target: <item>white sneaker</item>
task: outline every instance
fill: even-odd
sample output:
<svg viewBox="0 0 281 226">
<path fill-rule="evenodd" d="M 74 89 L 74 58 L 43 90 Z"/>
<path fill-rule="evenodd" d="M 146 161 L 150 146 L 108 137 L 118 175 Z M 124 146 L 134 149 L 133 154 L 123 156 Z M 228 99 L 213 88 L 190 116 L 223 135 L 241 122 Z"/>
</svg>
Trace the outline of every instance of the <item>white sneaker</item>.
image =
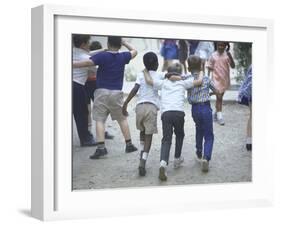
<svg viewBox="0 0 281 226">
<path fill-rule="evenodd" d="M 208 172 L 209 170 L 209 161 L 205 159 L 202 159 L 201 166 L 202 173 L 203 172 Z"/>
<path fill-rule="evenodd" d="M 223 119 L 224 118 L 219 118 L 221 119 L 217 119 L 218 124 L 222 126 L 226 124 L 225 123 Z"/>
<path fill-rule="evenodd" d="M 179 158 L 175 158 L 173 164 L 175 169 L 179 168 L 184 161 L 184 159 L 181 155 Z"/>
</svg>

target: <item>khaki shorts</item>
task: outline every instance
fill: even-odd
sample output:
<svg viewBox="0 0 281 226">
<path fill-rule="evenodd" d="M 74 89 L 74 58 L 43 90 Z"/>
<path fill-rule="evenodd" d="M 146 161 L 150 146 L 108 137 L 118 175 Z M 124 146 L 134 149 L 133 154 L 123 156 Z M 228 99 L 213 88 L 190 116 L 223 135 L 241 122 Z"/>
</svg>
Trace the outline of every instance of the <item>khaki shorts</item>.
<svg viewBox="0 0 281 226">
<path fill-rule="evenodd" d="M 138 130 L 143 131 L 144 131 L 146 135 L 153 134 L 157 133 L 157 108 L 154 104 L 146 103 L 141 103 L 136 106 L 136 126 Z"/>
<path fill-rule="evenodd" d="M 122 112 L 123 100 L 123 92 L 118 90 L 98 89 L 97 89 L 94 94 L 95 98 L 94 97 L 93 110 L 93 119 L 96 121 L 100 121 L 105 122 L 109 114 L 111 115 L 112 120 L 122 121 L 126 119 L 126 115 L 125 117 Z"/>
</svg>

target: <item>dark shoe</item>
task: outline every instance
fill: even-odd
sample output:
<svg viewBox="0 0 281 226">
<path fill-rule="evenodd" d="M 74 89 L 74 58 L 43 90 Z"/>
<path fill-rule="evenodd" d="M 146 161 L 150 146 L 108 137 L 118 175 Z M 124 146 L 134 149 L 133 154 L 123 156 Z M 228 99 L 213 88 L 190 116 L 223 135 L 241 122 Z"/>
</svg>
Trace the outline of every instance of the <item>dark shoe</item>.
<svg viewBox="0 0 281 226">
<path fill-rule="evenodd" d="M 115 137 L 109 133 L 110 132 L 105 131 L 105 139 L 113 139 Z"/>
<path fill-rule="evenodd" d="M 202 172 L 206 172 L 205 173 L 209 171 L 209 161 L 206 159 L 204 158 L 203 157 L 202 161 L 201 165 L 202 163 L 201 168 Z"/>
<path fill-rule="evenodd" d="M 104 156 L 108 154 L 108 153 L 106 148 L 97 148 L 95 153 L 88 158 L 93 159 L 99 159 L 99 158 Z"/>
<path fill-rule="evenodd" d="M 247 151 L 252 151 L 252 144 L 246 144 L 246 147 Z"/>
<path fill-rule="evenodd" d="M 166 168 L 162 166 L 159 168 L 159 179 L 162 181 L 166 181 L 167 179 L 167 177 Z"/>
<path fill-rule="evenodd" d="M 92 139 L 88 141 L 81 142 L 81 147 L 97 146 L 95 145 L 97 145 L 97 142 L 93 139 Z"/>
<path fill-rule="evenodd" d="M 146 171 L 145 166 L 146 160 L 142 159 L 140 159 L 139 170 L 139 175 L 141 176 L 145 176 L 146 175 Z"/>
<path fill-rule="evenodd" d="M 126 147 L 125 152 L 128 153 L 134 152 L 138 150 L 133 144 L 127 144 Z"/>
</svg>

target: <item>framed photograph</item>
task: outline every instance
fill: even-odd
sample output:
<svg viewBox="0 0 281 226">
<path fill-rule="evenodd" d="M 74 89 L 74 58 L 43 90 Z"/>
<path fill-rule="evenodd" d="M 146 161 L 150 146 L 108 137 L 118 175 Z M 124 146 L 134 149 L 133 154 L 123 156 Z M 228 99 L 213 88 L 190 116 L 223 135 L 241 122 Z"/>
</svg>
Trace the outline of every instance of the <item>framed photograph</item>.
<svg viewBox="0 0 281 226">
<path fill-rule="evenodd" d="M 203 209 L 251 207 L 272 205 L 273 199 L 273 153 L 269 143 L 267 121 L 268 117 L 267 106 L 271 104 L 264 94 L 274 92 L 270 89 L 272 69 L 273 22 L 269 20 L 248 18 L 187 15 L 165 12 L 117 12 L 112 9 L 95 9 L 66 6 L 44 5 L 32 9 L 32 192 L 32 216 L 42 220 L 48 220 L 170 212 L 174 212 Z M 220 114 L 214 116 L 219 120 L 213 123 L 213 114 L 211 120 L 214 138 L 211 149 L 213 156 L 207 154 L 206 147 L 198 155 L 199 145 L 196 115 L 193 111 L 199 104 L 191 99 L 192 93 L 183 102 L 182 119 L 185 113 L 185 123 L 181 123 L 182 133 L 177 132 L 172 139 L 172 145 L 163 136 L 168 130 L 165 126 L 163 98 L 165 90 L 162 86 L 159 104 L 155 108 L 160 110 L 156 119 L 158 132 L 145 133 L 152 124 L 144 129 L 137 121 L 135 112 L 140 104 L 147 104 L 143 109 L 151 109 L 151 101 L 140 101 L 141 93 L 132 99 L 125 109 L 128 113 L 127 117 L 119 119 L 118 112 L 124 115 L 123 101 L 127 99 L 134 87 L 142 87 L 139 76 L 145 76 L 143 69 L 152 70 L 148 65 L 146 57 L 156 56 L 157 66 L 153 70 L 163 77 L 161 81 L 169 80 L 167 72 L 175 73 L 173 67 L 180 64 L 181 85 L 193 81 L 192 86 L 196 85 L 192 57 L 199 60 L 200 69 L 208 81 L 213 81 L 218 92 L 202 102 L 215 112 L 219 112 L 217 106 L 218 98 L 223 95 L 224 123 Z M 130 56 L 118 73 L 113 67 L 113 71 L 122 75 L 118 81 L 106 80 L 104 69 L 99 56 L 101 52 L 116 57 L 118 52 Z M 215 70 L 211 63 L 216 60 L 214 54 L 221 51 L 227 58 L 227 88 L 218 91 L 220 86 L 215 83 Z M 84 87 L 90 72 L 96 74 L 95 80 L 97 87 L 92 101 L 85 102 L 86 110 L 81 112 L 81 99 L 78 94 Z M 249 104 L 245 106 L 237 101 L 241 85 L 249 73 L 254 75 L 251 91 L 253 97 L 250 101 L 252 116 L 250 120 Z M 86 111 L 86 128 L 92 139 L 85 139 L 82 134 L 80 120 Z M 112 98 L 105 104 L 98 100 L 100 92 L 109 89 Z M 247 143 L 247 121 L 252 122 L 252 141 Z M 140 140 L 147 142 L 148 136 L 152 137 L 150 152 L 143 157 L 147 149 Z M 176 58 L 169 58 L 166 51 L 176 45 Z M 168 142 L 170 151 L 170 159 L 163 156 L 163 147 Z M 98 51 L 91 52 L 90 47 L 92 43 L 99 44 Z M 120 108 L 109 108 L 113 105 L 121 100 Z M 245 144 L 253 144 L 253 150 L 249 151 Z M 174 155 L 174 149 L 181 150 L 180 156 Z M 177 99 L 171 99 L 170 103 L 180 103 Z M 113 44 L 115 39 L 119 40 L 120 46 Z M 183 144 L 178 146 L 180 136 L 183 140 Z M 185 60 L 180 61 L 182 50 Z M 178 108 L 169 110 L 181 112 Z M 100 107 L 105 105 L 106 111 Z M 90 115 L 91 110 L 95 121 Z M 204 137 L 204 143 L 209 138 Z M 127 126 L 130 132 L 126 133 Z"/>
</svg>

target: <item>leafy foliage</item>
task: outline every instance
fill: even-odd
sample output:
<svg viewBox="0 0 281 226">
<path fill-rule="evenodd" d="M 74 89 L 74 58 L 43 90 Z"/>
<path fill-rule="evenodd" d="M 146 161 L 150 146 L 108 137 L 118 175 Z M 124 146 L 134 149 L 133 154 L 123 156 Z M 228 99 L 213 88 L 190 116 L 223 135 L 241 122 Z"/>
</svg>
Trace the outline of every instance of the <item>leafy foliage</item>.
<svg viewBox="0 0 281 226">
<path fill-rule="evenodd" d="M 252 43 L 245 43 L 239 42 L 235 43 L 234 42 L 233 49 L 236 66 L 237 72 L 236 82 L 241 83 L 243 80 L 246 72 L 249 66 L 252 62 Z"/>
</svg>

